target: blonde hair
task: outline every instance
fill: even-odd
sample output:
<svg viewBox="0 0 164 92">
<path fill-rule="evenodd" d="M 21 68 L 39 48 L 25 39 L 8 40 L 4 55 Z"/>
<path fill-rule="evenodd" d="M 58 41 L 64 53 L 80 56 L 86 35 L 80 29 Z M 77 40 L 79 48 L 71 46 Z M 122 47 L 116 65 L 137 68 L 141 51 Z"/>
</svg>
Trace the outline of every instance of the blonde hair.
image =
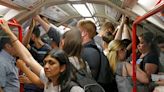
<svg viewBox="0 0 164 92">
<path fill-rule="evenodd" d="M 80 20 L 77 25 L 77 27 L 82 28 L 84 28 L 88 33 L 90 38 L 93 38 L 96 34 L 96 26 L 93 22 L 89 20 L 83 20 L 85 19 L 81 20 Z"/>
<path fill-rule="evenodd" d="M 108 45 L 109 54 L 108 52 L 107 56 L 108 60 L 111 68 L 112 68 L 113 73 L 115 73 L 116 69 L 116 66 L 119 60 L 118 61 L 118 56 L 117 52 L 119 49 L 124 47 L 122 41 L 120 40 L 112 40 Z"/>
<path fill-rule="evenodd" d="M 101 31 L 109 31 L 113 33 L 115 29 L 112 23 L 110 22 L 105 22 L 102 26 Z"/>
</svg>

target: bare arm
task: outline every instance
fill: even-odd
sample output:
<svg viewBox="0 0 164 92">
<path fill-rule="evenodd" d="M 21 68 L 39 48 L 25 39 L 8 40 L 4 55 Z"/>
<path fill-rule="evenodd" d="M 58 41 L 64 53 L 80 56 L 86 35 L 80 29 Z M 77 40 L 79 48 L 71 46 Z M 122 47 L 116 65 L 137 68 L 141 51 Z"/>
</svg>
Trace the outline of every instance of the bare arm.
<svg viewBox="0 0 164 92">
<path fill-rule="evenodd" d="M 127 23 L 126 25 L 125 23 L 123 27 L 122 39 L 127 39 L 131 40 L 131 36 L 128 30 L 129 30 L 128 27 Z"/>
<path fill-rule="evenodd" d="M 125 17 L 123 15 L 120 26 L 121 27 L 117 28 L 117 31 L 114 39 L 117 40 L 121 40 L 122 38 L 122 34 L 124 25 Z"/>
<path fill-rule="evenodd" d="M 49 30 L 51 26 L 46 22 L 38 15 L 33 18 L 37 21 L 38 21 L 46 32 L 46 34 Z"/>
<path fill-rule="evenodd" d="M 35 24 L 35 20 L 32 19 L 32 21 L 28 31 L 25 35 L 23 39 L 23 42 L 21 43 L 25 44 L 23 45 L 27 47 L 28 43 L 29 44 L 32 32 L 34 28 Z"/>
<path fill-rule="evenodd" d="M 31 68 L 33 72 L 39 76 L 40 72 L 43 67 L 35 60 L 27 49 L 25 46 L 24 48 L 24 46 L 17 38 L 11 31 L 6 21 L 4 19 L 1 24 L 0 24 L 4 32 L 6 32 L 6 33 L 10 38 L 15 49 L 15 51 L 16 51 L 18 56 L 25 62 L 26 62 L 27 65 Z"/>
<path fill-rule="evenodd" d="M 155 83 L 161 86 L 164 86 L 164 80 L 160 80 Z"/>
<path fill-rule="evenodd" d="M 38 86 L 42 88 L 44 87 L 44 85 L 41 81 L 40 78 L 29 69 L 22 60 L 17 60 L 17 67 L 21 69 L 20 70 L 24 72 L 29 79 L 30 81 L 31 79 L 31 82 Z"/>
<path fill-rule="evenodd" d="M 156 73 L 158 66 L 154 64 L 148 63 L 146 63 L 145 66 L 145 71 L 149 78 L 151 78 L 151 74 L 152 74 Z"/>
<path fill-rule="evenodd" d="M 145 84 L 149 83 L 149 78 L 148 80 L 147 74 L 138 67 L 136 69 L 136 76 L 137 80 L 141 82 L 142 83 L 147 83 Z M 132 65 L 130 63 L 126 63 L 126 65 L 129 77 L 130 76 L 132 76 Z"/>
<path fill-rule="evenodd" d="M 0 92 L 4 92 L 1 87 L 0 88 Z"/>
</svg>

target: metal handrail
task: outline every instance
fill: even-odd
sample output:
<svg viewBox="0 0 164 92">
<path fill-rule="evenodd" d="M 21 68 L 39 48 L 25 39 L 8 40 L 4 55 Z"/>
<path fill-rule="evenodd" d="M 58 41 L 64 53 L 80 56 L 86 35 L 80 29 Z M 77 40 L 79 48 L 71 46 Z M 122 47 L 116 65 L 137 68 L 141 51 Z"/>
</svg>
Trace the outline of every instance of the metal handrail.
<svg viewBox="0 0 164 92">
<path fill-rule="evenodd" d="M 18 38 L 21 43 L 22 41 L 22 31 L 23 33 L 21 25 L 19 24 L 18 23 L 15 19 L 12 19 L 10 23 L 9 21 L 8 24 L 9 26 L 13 26 L 18 28 Z M 20 92 L 24 92 L 24 89 L 23 84 L 20 84 Z M 2 23 L 2 20 L 0 18 L 0 23 Z M 21 75 L 22 73 L 20 70 L 19 74 Z"/>
<path fill-rule="evenodd" d="M 133 78 L 132 76 L 133 80 L 133 84 L 134 84 L 133 88 L 133 92 L 137 92 L 136 77 L 136 30 L 137 24 L 138 24 L 142 21 L 151 16 L 164 9 L 164 3 L 157 5 L 155 8 L 142 16 L 137 17 L 137 19 L 133 22 L 132 29 L 132 58 L 133 72 L 133 76 L 132 74 Z"/>
</svg>

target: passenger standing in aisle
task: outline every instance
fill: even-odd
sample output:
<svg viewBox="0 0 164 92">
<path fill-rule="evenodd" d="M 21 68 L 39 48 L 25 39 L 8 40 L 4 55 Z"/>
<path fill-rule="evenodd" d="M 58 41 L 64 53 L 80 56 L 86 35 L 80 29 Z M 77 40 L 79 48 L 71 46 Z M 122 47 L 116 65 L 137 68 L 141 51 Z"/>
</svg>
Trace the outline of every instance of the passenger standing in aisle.
<svg viewBox="0 0 164 92">
<path fill-rule="evenodd" d="M 112 80 L 112 78 L 107 76 L 107 75 L 111 76 L 113 76 L 108 74 L 111 74 L 110 69 L 108 65 L 108 61 L 102 50 L 102 49 L 99 48 L 96 44 L 94 40 L 94 38 L 96 35 L 96 26 L 92 21 L 86 20 L 80 20 L 77 25 L 77 26 L 79 29 L 81 33 L 83 49 L 81 55 L 82 59 L 88 63 L 91 70 L 92 75 L 95 80 L 106 90 L 104 91 L 110 92 L 108 91 L 113 90 L 109 88 L 111 80 Z"/>
<path fill-rule="evenodd" d="M 61 36 L 57 30 L 52 27 L 46 22 L 38 15 L 34 18 L 34 19 L 39 22 L 46 32 L 47 33 L 49 37 L 53 39 L 51 43 L 51 47 L 54 48 L 58 48 L 58 47 L 64 50 L 68 55 L 71 62 L 78 70 L 82 68 L 84 68 L 85 61 L 82 60 L 80 54 L 81 54 L 82 46 L 82 40 L 80 36 L 80 33 L 75 31 L 78 31 L 76 30 L 71 30 L 67 32 L 64 33 L 62 37 L 59 36 Z M 88 69 L 88 73 L 89 71 L 91 69 Z M 77 61 L 79 62 L 75 62 L 75 60 Z"/>
<path fill-rule="evenodd" d="M 151 79 L 151 74 L 155 74 L 158 73 L 159 61 L 159 54 L 157 45 L 155 41 L 156 38 L 155 37 L 153 34 L 154 33 L 149 32 L 145 32 L 138 36 L 139 42 L 138 46 L 137 46 L 139 51 L 141 54 L 138 59 L 142 60 L 140 62 L 136 62 L 138 63 L 140 68 L 146 73 L 150 81 Z"/>
<path fill-rule="evenodd" d="M 52 48 L 58 48 L 59 47 L 60 39 L 61 35 L 60 34 L 57 30 L 58 29 L 53 28 L 51 25 L 46 22 L 38 15 L 37 14 L 34 18 L 43 28 L 46 33 L 47 33 L 48 37 L 52 40 L 50 44 Z"/>
<path fill-rule="evenodd" d="M 88 48 L 87 46 L 91 45 L 96 46 L 94 39 L 93 39 L 96 35 L 96 27 L 94 23 L 88 20 L 80 20 L 77 25 L 81 33 L 82 41 L 83 48 L 81 56 L 84 61 L 88 61 L 86 62 L 88 63 L 91 70 L 92 75 L 95 80 L 97 79 L 99 71 L 100 63 L 100 55 L 98 51 L 96 49 L 92 48 Z"/>
<path fill-rule="evenodd" d="M 10 40 L 10 38 L 6 37 L 4 37 L 0 39 L 0 86 L 3 91 L 4 92 L 19 92 L 20 88 L 19 90 L 20 86 L 18 76 L 18 70 L 16 66 L 16 59 L 15 57 L 17 54 L 12 44 L 12 43 L 16 41 L 14 40 Z"/>
<path fill-rule="evenodd" d="M 109 43 L 108 48 L 109 53 L 107 54 L 108 60 L 111 62 L 109 62 L 113 72 L 114 75 L 115 73 L 116 79 L 115 77 L 117 84 L 118 92 L 131 92 L 132 90 L 132 65 L 130 63 L 126 62 L 126 47 L 125 47 L 123 42 L 120 40 L 114 40 Z M 136 76 L 138 81 L 141 82 L 141 87 L 139 88 L 137 87 L 137 90 L 143 90 L 138 92 L 148 92 L 146 88 L 148 88 L 144 86 L 144 84 L 148 84 L 149 82 L 149 80 L 145 72 L 143 71 L 138 67 L 137 66 L 136 72 Z M 128 81 L 128 82 L 126 81 L 127 79 Z M 130 87 L 128 86 L 131 85 Z M 140 85 L 136 85 L 138 86 Z M 141 88 L 143 89 L 140 89 Z"/>
<path fill-rule="evenodd" d="M 96 44 L 102 48 L 103 48 L 103 41 L 102 36 L 106 34 L 109 34 L 114 37 L 114 33 L 115 35 L 114 31 L 115 29 L 112 23 L 110 22 L 105 22 L 102 26 L 100 31 L 94 38 L 94 39 L 96 43 Z"/>
<path fill-rule="evenodd" d="M 18 41 L 16 37 L 11 31 L 6 22 L 7 21 L 2 21 L 1 27 L 3 28 L 3 29 L 14 42 L 12 43 L 20 58 L 24 60 L 26 63 L 31 69 L 32 71 L 40 77 L 44 84 L 44 92 L 63 92 L 60 90 L 62 90 L 66 87 L 68 81 L 69 84 L 70 73 L 72 71 L 69 69 L 70 67 L 69 61 L 67 56 L 62 50 L 56 49 L 51 50 L 46 56 L 44 60 L 45 66 L 44 64 L 44 68 L 38 63 L 37 62 L 32 56 L 26 48 Z M 84 91 L 81 87 L 77 86 L 73 86 L 75 87 L 72 87 L 70 92 L 84 92 Z"/>
<path fill-rule="evenodd" d="M 50 46 L 42 41 L 40 35 L 41 31 L 40 33 L 39 25 L 36 26 L 35 21 L 36 20 L 32 20 L 31 24 L 28 31 L 25 35 L 23 40 L 23 44 L 27 47 L 28 47 L 29 50 L 32 55 L 39 64 L 43 66 L 43 60 L 45 56 L 45 55 L 51 48 Z M 40 88 L 35 85 L 34 85 L 31 83 L 24 83 L 24 88 L 25 90 L 23 91 L 28 92 L 43 92 L 43 89 Z M 23 80 L 25 76 L 21 76 L 20 78 L 21 78 L 23 82 Z"/>
</svg>

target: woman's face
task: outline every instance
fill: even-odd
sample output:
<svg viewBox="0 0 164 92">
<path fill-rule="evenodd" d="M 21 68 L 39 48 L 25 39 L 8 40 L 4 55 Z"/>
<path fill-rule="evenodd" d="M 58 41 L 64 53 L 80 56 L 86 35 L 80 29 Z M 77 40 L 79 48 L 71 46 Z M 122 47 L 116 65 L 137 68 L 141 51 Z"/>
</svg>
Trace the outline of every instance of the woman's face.
<svg viewBox="0 0 164 92">
<path fill-rule="evenodd" d="M 49 78 L 51 79 L 58 78 L 61 72 L 63 72 L 65 69 L 65 65 L 60 66 L 59 61 L 57 59 L 53 58 L 49 55 L 44 59 L 44 67 L 45 75 Z"/>
<path fill-rule="evenodd" d="M 139 41 L 139 43 L 137 47 L 138 49 L 141 53 L 145 53 L 147 48 L 148 48 L 148 44 L 146 43 L 142 37 L 138 37 Z"/>
</svg>

